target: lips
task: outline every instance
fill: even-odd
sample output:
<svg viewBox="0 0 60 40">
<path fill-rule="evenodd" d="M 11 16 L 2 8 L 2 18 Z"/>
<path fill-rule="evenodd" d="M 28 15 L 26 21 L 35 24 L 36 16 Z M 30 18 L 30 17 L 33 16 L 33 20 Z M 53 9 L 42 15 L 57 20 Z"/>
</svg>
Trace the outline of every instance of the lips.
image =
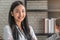
<svg viewBox="0 0 60 40">
<path fill-rule="evenodd" d="M 20 17 L 17 18 L 20 19 Z"/>
<path fill-rule="evenodd" d="M 18 17 L 18 19 L 22 19 L 22 17 Z"/>
</svg>

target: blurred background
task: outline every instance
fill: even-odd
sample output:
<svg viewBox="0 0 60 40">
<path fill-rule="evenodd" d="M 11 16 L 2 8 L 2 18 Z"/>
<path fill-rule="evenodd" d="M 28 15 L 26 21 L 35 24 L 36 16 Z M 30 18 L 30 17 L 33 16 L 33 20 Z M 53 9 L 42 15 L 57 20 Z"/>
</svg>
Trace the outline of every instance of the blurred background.
<svg viewBox="0 0 60 40">
<path fill-rule="evenodd" d="M 48 18 L 49 19 L 53 18 L 54 19 L 60 17 L 60 0 L 19 0 L 23 2 L 26 8 L 27 12 L 28 19 L 29 25 L 31 25 L 33 28 L 36 35 L 38 39 L 39 40 L 44 40 L 50 36 L 54 33 L 55 33 L 55 31 L 51 32 L 50 33 L 51 30 L 48 32 L 45 31 L 50 30 L 47 28 L 47 30 L 46 29 L 46 28 L 49 24 L 46 26 L 47 23 L 45 19 Z M 3 30 L 6 24 L 7 26 L 8 24 L 8 15 L 10 7 L 12 3 L 13 2 L 17 0 L 0 0 L 0 40 L 4 39 L 2 38 L 3 34 Z M 53 24 L 54 26 L 54 21 Z M 53 27 L 53 29 L 54 29 L 54 28 Z"/>
</svg>

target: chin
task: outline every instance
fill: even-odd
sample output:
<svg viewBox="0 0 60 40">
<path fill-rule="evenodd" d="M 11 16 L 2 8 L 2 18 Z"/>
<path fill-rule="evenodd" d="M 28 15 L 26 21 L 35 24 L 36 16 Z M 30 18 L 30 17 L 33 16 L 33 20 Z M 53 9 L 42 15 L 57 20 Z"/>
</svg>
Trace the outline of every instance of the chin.
<svg viewBox="0 0 60 40">
<path fill-rule="evenodd" d="M 19 20 L 17 21 L 22 22 L 24 20 Z"/>
</svg>

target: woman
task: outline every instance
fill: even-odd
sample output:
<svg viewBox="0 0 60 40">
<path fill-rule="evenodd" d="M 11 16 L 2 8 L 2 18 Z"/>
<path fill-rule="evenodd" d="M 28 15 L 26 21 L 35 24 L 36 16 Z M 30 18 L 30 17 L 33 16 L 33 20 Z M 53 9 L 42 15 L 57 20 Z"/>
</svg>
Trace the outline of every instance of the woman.
<svg viewBox="0 0 60 40">
<path fill-rule="evenodd" d="M 37 39 L 31 26 L 28 25 L 27 16 L 25 8 L 22 2 L 20 1 L 16 1 L 12 3 L 9 13 L 9 18 L 8 19 L 9 25 L 7 25 L 4 29 L 4 34 L 3 39 L 6 40 L 37 40 Z"/>
</svg>

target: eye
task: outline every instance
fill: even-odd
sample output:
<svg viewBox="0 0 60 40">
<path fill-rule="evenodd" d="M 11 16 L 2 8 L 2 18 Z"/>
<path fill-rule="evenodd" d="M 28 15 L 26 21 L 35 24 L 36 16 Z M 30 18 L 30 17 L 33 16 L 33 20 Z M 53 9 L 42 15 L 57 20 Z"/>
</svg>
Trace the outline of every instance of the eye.
<svg viewBox="0 0 60 40">
<path fill-rule="evenodd" d="M 14 11 L 17 13 L 19 13 L 19 10 Z"/>
<path fill-rule="evenodd" d="M 15 9 L 14 11 L 15 13 L 19 13 L 19 9 Z"/>
</svg>

